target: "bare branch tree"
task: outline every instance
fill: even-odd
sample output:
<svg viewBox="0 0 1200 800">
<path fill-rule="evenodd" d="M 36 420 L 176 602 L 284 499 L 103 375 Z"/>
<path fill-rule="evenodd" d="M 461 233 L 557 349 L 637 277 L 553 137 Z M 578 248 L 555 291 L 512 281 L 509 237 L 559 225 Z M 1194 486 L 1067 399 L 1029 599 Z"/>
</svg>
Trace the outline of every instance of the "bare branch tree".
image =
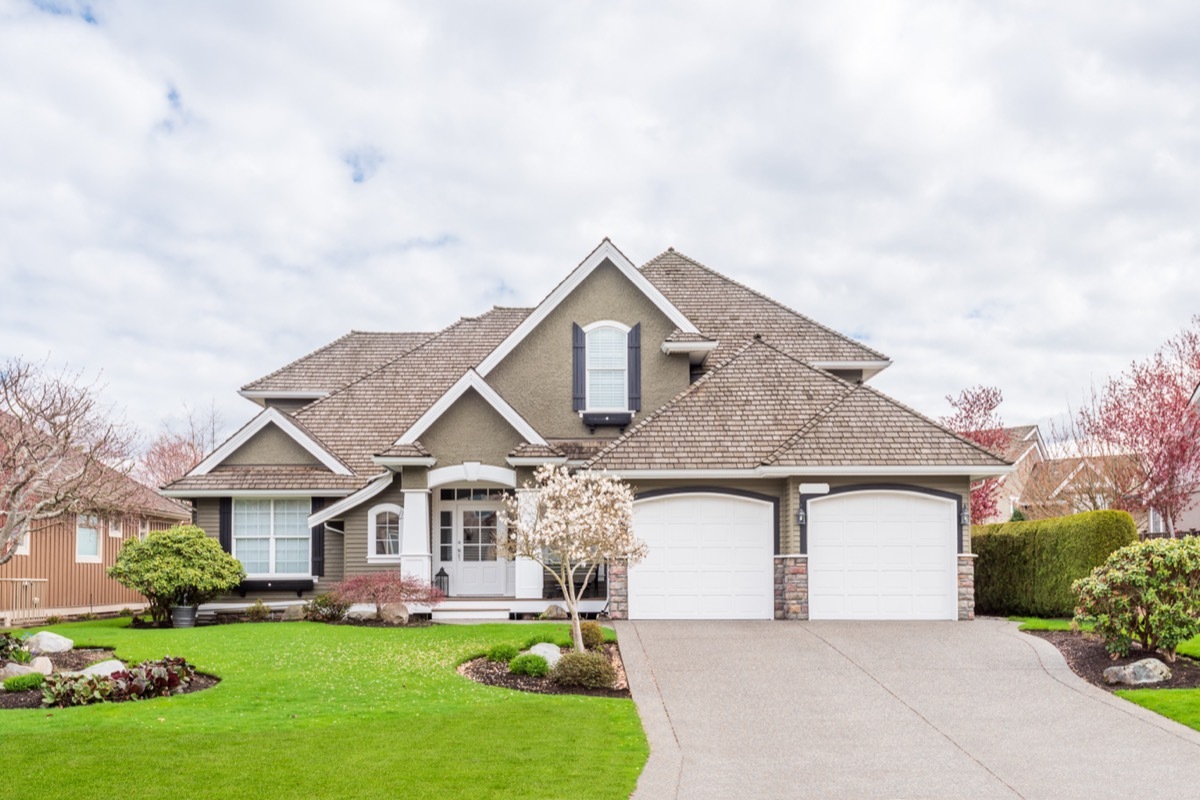
<svg viewBox="0 0 1200 800">
<path fill-rule="evenodd" d="M 131 428 L 115 418 L 112 410 L 99 404 L 97 384 L 82 383 L 80 372 L 48 372 L 46 365 L 13 358 L 0 365 L 0 565 L 10 560 L 34 523 L 78 512 L 108 513 L 119 510 L 138 486 L 127 479 L 134 439 Z"/>
<path fill-rule="evenodd" d="M 219 441 L 223 438 L 225 425 L 213 399 L 206 407 L 184 405 L 184 421 L 180 427 L 167 423 L 142 454 L 137 467 L 138 478 L 150 486 L 161 487 L 185 475 L 210 452 L 215 449 Z"/>
</svg>

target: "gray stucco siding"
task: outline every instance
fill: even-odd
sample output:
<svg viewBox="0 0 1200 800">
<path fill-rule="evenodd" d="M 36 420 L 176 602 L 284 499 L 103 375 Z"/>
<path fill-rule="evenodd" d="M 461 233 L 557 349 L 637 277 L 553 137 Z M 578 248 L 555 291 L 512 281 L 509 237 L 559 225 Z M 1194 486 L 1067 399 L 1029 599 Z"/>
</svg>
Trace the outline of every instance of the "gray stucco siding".
<svg viewBox="0 0 1200 800">
<path fill-rule="evenodd" d="M 221 462 L 227 465 L 253 465 L 320 466 L 321 462 L 288 435 L 273 424 L 269 424 L 257 433 Z"/>
<path fill-rule="evenodd" d="M 437 460 L 437 468 L 451 466 L 471 461 L 508 468 L 507 456 L 524 439 L 486 400 L 473 390 L 468 390 L 418 438 Z"/>
</svg>

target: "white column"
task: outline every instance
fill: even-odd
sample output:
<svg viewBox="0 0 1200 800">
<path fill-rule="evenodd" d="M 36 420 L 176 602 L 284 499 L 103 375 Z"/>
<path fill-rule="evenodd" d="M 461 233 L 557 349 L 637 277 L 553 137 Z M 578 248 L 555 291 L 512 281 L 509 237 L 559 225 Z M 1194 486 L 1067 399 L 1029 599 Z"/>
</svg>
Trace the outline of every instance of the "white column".
<svg viewBox="0 0 1200 800">
<path fill-rule="evenodd" d="M 522 557 L 517 557 L 515 563 L 515 598 L 520 599 L 540 599 L 543 595 L 543 567 L 535 561 Z M 518 504 L 518 513 L 522 519 L 527 519 L 536 513 L 536 505 L 538 490 L 530 488 L 522 488 L 517 490 Z"/>
<path fill-rule="evenodd" d="M 429 490 L 425 489 L 403 490 L 404 511 L 401 535 L 401 569 L 403 573 L 415 575 L 426 581 L 432 581 L 432 558 L 430 540 Z"/>
</svg>

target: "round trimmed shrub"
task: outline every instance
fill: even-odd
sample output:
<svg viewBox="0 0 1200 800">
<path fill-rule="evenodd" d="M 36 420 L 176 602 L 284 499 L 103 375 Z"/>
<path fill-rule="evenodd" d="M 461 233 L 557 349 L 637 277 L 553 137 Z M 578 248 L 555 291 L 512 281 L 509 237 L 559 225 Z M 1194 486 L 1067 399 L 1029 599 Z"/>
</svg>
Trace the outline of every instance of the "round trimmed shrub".
<svg viewBox="0 0 1200 800">
<path fill-rule="evenodd" d="M 543 677 L 548 673 L 549 669 L 548 663 L 544 657 L 530 653 L 515 656 L 509 663 L 509 669 L 512 674 L 523 675 L 534 677 Z"/>
<path fill-rule="evenodd" d="M 613 667 L 602 653 L 592 652 L 571 652 L 563 655 L 550 673 L 551 679 L 562 686 L 576 686 L 595 689 L 607 689 L 612 687 L 616 680 L 616 673 Z"/>
<path fill-rule="evenodd" d="M 517 646 L 507 643 L 503 643 L 493 646 L 487 655 L 487 659 L 492 662 L 508 663 L 518 655 L 520 651 Z"/>
<path fill-rule="evenodd" d="M 604 641 L 604 634 L 602 626 L 595 622 L 591 621 L 585 621 L 580 623 L 580 630 L 583 643 L 588 650 L 596 650 L 600 648 Z"/>
<path fill-rule="evenodd" d="M 337 591 L 328 591 L 318 594 L 305 603 L 303 613 L 305 619 L 309 621 L 333 623 L 340 622 L 345 618 L 352 604 L 346 600 Z"/>
</svg>

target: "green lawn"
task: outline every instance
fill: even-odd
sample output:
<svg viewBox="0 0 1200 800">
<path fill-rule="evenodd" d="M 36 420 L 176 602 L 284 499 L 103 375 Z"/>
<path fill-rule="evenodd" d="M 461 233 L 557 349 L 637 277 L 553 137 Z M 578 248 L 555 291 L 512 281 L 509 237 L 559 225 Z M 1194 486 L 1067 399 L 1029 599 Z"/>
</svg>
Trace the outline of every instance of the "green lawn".
<svg viewBox="0 0 1200 800">
<path fill-rule="evenodd" d="M 457 626 L 387 629 L 300 623 L 233 624 L 185 630 L 134 630 L 123 619 L 53 626 L 81 646 L 111 646 L 128 662 L 178 654 L 223 681 L 216 688 L 190 695 L 131 703 L 48 710 L 0 711 L 5 786 L 35 788 L 37 798 L 251 798 L 627 798 L 649 752 L 633 702 L 628 700 L 527 694 L 478 685 L 457 675 L 455 665 L 501 641 L 522 645 L 539 634 L 567 643 L 568 627 L 562 624 Z"/>
<path fill-rule="evenodd" d="M 1132 689 L 1116 691 L 1116 695 L 1200 731 L 1200 689 Z M 1025 617 L 1011 617 L 1012 621 L 1022 621 L 1021 630 L 1070 630 L 1070 620 L 1062 619 L 1048 619 Z M 1200 659 L 1200 635 L 1181 644 L 1177 649 L 1178 653 Z"/>
</svg>

